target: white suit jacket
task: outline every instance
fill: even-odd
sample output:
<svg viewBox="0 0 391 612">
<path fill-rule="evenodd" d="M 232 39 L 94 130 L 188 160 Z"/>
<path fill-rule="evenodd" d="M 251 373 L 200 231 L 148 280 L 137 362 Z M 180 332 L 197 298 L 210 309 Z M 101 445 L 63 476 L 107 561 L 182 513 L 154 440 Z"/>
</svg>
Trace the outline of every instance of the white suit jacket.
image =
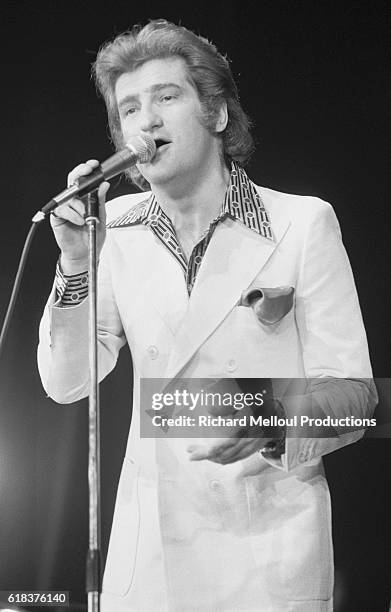
<svg viewBox="0 0 391 612">
<path fill-rule="evenodd" d="M 119 485 L 103 585 L 103 611 L 223 611 L 330 610 L 332 605 L 333 565 L 329 493 L 320 457 L 360 438 L 363 432 L 343 433 L 327 438 L 289 436 L 281 459 L 267 460 L 258 453 L 230 465 L 188 461 L 185 440 L 156 440 L 139 438 L 139 378 L 212 377 L 313 379 L 310 403 L 314 414 L 368 417 L 376 402 L 365 334 L 351 269 L 341 239 L 338 223 L 330 205 L 316 198 L 290 195 L 259 187 L 259 193 L 269 214 L 275 241 L 266 240 L 237 220 L 227 219 L 217 225 L 189 298 L 182 269 L 153 233 L 144 225 L 109 229 L 99 264 L 99 372 L 102 380 L 115 365 L 120 348 L 128 341 L 134 363 L 134 390 L 132 423 Z M 41 377 L 48 395 L 61 404 L 72 402 L 88 395 L 87 302 L 71 308 L 57 307 L 53 289 L 41 323 L 38 356 Z M 265 327 L 256 318 L 252 309 L 238 304 L 243 289 L 292 285 L 295 290 L 294 308 L 277 324 Z M 126 195 L 108 204 L 108 216 L 113 219 L 145 198 L 148 194 Z M 303 402 L 297 398 L 282 402 L 288 417 L 302 409 Z"/>
</svg>

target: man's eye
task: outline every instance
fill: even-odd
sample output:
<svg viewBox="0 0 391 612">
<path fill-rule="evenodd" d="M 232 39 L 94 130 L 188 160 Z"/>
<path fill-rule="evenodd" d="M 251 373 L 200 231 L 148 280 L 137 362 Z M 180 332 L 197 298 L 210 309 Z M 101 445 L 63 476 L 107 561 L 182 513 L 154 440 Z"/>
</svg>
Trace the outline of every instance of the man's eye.
<svg viewBox="0 0 391 612">
<path fill-rule="evenodd" d="M 176 97 L 173 95 L 168 94 L 161 97 L 162 102 L 163 101 L 170 101 Z"/>
</svg>

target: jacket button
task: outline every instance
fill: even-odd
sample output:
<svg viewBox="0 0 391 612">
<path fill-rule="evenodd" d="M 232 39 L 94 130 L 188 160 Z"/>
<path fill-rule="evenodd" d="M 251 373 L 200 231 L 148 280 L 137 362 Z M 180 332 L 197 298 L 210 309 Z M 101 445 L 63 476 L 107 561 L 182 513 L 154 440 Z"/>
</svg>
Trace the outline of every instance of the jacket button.
<svg viewBox="0 0 391 612">
<path fill-rule="evenodd" d="M 237 362 L 234 360 L 236 359 L 231 359 L 227 361 L 226 365 L 226 369 L 228 372 L 232 372 L 236 370 L 237 368 Z"/>
<path fill-rule="evenodd" d="M 221 481 L 217 480 L 211 480 L 209 484 L 210 489 L 215 492 L 221 491 L 223 487 Z"/>
<path fill-rule="evenodd" d="M 147 351 L 151 359 L 153 360 L 157 358 L 159 354 L 159 352 L 156 346 L 152 345 L 148 347 Z"/>
</svg>

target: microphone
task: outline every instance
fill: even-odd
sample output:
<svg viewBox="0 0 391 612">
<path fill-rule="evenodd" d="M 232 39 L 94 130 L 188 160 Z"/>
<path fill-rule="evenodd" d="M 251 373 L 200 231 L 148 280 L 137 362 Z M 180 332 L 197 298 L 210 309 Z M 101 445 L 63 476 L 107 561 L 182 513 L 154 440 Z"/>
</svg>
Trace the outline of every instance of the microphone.
<svg viewBox="0 0 391 612">
<path fill-rule="evenodd" d="M 113 155 L 103 162 L 89 175 L 78 179 L 78 183 L 71 186 L 61 192 L 52 199 L 41 209 L 40 213 L 46 215 L 60 205 L 75 197 L 81 197 L 98 188 L 101 183 L 114 177 L 137 163 L 147 163 L 153 158 L 156 152 L 156 147 L 155 142 L 151 136 L 145 134 L 133 137 L 125 146 L 125 148 Z"/>
</svg>

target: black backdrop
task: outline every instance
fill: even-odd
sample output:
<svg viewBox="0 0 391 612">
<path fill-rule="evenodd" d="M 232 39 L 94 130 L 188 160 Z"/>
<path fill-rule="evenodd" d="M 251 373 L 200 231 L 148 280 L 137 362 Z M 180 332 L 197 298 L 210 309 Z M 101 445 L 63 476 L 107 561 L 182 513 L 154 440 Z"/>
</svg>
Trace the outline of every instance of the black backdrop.
<svg viewBox="0 0 391 612">
<path fill-rule="evenodd" d="M 390 377 L 389 290 L 389 224 L 387 188 L 389 169 L 389 21 L 386 2 L 369 3 L 196 1 L 188 5 L 145 0 L 141 6 L 120 0 L 101 5 L 91 2 L 21 2 L 1 5 L 2 166 L 0 316 L 4 315 L 23 242 L 32 214 L 63 186 L 67 172 L 79 162 L 92 157 L 103 159 L 111 153 L 103 103 L 97 98 L 88 72 L 100 43 L 136 23 L 160 17 L 179 22 L 211 39 L 230 57 L 244 107 L 253 119 L 258 148 L 248 169 L 254 181 L 282 191 L 320 196 L 333 204 L 342 227 L 344 240 L 353 267 L 369 341 L 375 376 Z M 73 603 L 84 602 L 84 562 L 87 543 L 87 405 L 85 401 L 66 407 L 56 405 L 42 392 L 35 362 L 38 322 L 52 282 L 57 250 L 48 225 L 41 227 L 34 243 L 0 369 L 0 589 L 70 589 Z M 391 440 L 369 438 L 325 458 L 332 497 L 336 568 L 336 610 L 387 611 L 391 596 L 391 534 L 389 505 Z M 107 546 L 115 492 L 130 419 L 131 360 L 125 349 L 114 373 L 102 384 L 103 542 Z M 130 190 L 124 181 L 117 181 L 111 190 L 112 197 Z M 386 399 L 381 413 L 386 419 Z"/>
</svg>

